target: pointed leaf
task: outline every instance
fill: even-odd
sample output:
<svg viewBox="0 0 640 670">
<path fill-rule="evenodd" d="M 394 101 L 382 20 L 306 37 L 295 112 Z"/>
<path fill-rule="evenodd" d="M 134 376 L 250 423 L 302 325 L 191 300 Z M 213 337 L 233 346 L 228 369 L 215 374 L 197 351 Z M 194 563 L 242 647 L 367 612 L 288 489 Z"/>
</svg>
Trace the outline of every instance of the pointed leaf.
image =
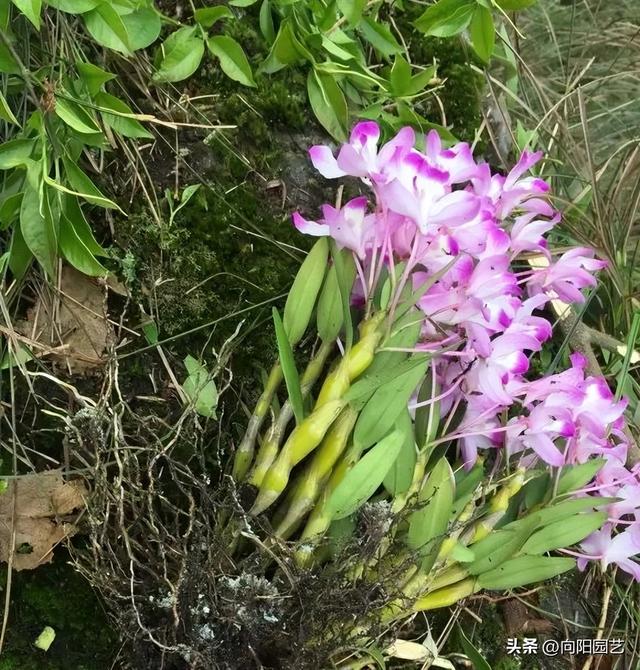
<svg viewBox="0 0 640 670">
<path fill-rule="evenodd" d="M 310 69 L 307 80 L 307 88 L 309 100 L 315 115 L 323 127 L 338 141 L 345 141 L 347 136 L 348 116 L 348 109 L 344 94 L 332 76 L 320 73 L 314 69 Z"/>
<path fill-rule="evenodd" d="M 346 474 L 331 495 L 327 503 L 327 514 L 334 519 L 340 519 L 351 515 L 369 499 L 380 486 L 399 453 L 403 443 L 404 437 L 401 431 L 394 431 L 363 456 Z"/>
<path fill-rule="evenodd" d="M 545 581 L 570 570 L 575 567 L 575 559 L 560 557 L 523 556 L 509 560 L 494 570 L 478 575 L 477 586 L 484 589 L 501 590 L 507 590 Z"/>
<path fill-rule="evenodd" d="M 470 24 L 470 34 L 472 47 L 481 60 L 485 62 L 489 61 L 493 53 L 495 42 L 495 28 L 491 11 L 483 6 L 477 5 Z"/>
<path fill-rule="evenodd" d="M 219 59 L 221 68 L 228 77 L 246 86 L 252 87 L 256 86 L 248 60 L 240 44 L 230 37 L 223 35 L 217 35 L 208 39 L 207 44 L 211 53 Z"/>
<path fill-rule="evenodd" d="M 170 35 L 162 45 L 162 57 L 160 66 L 151 79 L 156 82 L 179 82 L 189 77 L 198 69 L 204 53 L 204 43 L 198 32 L 196 27 L 182 27 Z"/>
<path fill-rule="evenodd" d="M 579 465 L 570 465 L 563 469 L 559 479 L 556 493 L 560 495 L 580 489 L 593 480 L 596 475 L 602 468 L 606 462 L 606 458 L 595 458 Z"/>
<path fill-rule="evenodd" d="M 105 83 L 116 78 L 116 75 L 88 62 L 78 61 L 76 65 L 80 77 L 85 84 L 90 95 L 94 97 Z"/>
<path fill-rule="evenodd" d="M 117 133 L 125 137 L 138 138 L 153 139 L 153 134 L 148 131 L 141 123 L 134 118 L 136 116 L 132 110 L 123 101 L 116 97 L 104 92 L 100 92 L 95 97 L 96 104 L 103 108 L 117 113 L 115 115 L 104 111 L 101 112 L 103 122 Z"/>
<path fill-rule="evenodd" d="M 55 106 L 55 113 L 66 124 L 74 130 L 80 133 L 87 134 L 99 133 L 101 130 L 89 113 L 80 105 L 76 103 L 60 97 L 56 97 Z"/>
<path fill-rule="evenodd" d="M 27 179 L 20 211 L 20 228 L 25 244 L 46 272 L 51 279 L 55 276 L 55 268 L 57 253 L 57 238 L 54 223 L 45 211 L 41 189 L 36 189 Z"/>
<path fill-rule="evenodd" d="M 298 371 L 296 367 L 292 349 L 285 329 L 277 309 L 274 307 L 272 312 L 275 328 L 279 357 L 283 372 L 290 402 L 298 425 L 304 420 L 304 414 L 303 399 L 300 385 L 300 381 Z"/>
<path fill-rule="evenodd" d="M 413 424 L 408 410 L 400 415 L 396 423 L 396 428 L 403 433 L 404 439 L 399 454 L 384 480 L 383 485 L 390 495 L 395 496 L 404 493 L 409 490 L 412 480 L 417 458 L 416 449 L 413 432 Z"/>
<path fill-rule="evenodd" d="M 292 347 L 299 342 L 307 328 L 327 269 L 328 251 L 328 243 L 326 238 L 320 238 L 314 245 L 303 262 L 290 289 L 284 309 L 283 325 Z"/>
<path fill-rule="evenodd" d="M 127 55 L 131 53 L 128 34 L 122 19 L 109 2 L 103 2 L 94 9 L 84 14 L 83 16 L 87 30 L 96 41 L 103 46 Z"/>
<path fill-rule="evenodd" d="M 543 528 L 532 535 L 522 548 L 522 553 L 531 554 L 540 554 L 557 549 L 569 547 L 580 542 L 593 532 L 601 528 L 608 516 L 606 512 L 593 512 L 576 515 L 567 519 L 562 519 Z"/>
<path fill-rule="evenodd" d="M 234 16 L 230 9 L 225 6 L 221 5 L 219 6 L 207 7 L 196 9 L 194 16 L 195 19 L 202 27 L 207 29 L 212 27 L 217 22 L 225 18 L 233 18 Z"/>
<path fill-rule="evenodd" d="M 415 27 L 423 33 L 437 37 L 449 37 L 458 34 L 466 29 L 472 19 L 477 4 L 475 0 L 440 0 L 434 5 L 429 6 L 421 16 L 414 23 Z"/>
</svg>

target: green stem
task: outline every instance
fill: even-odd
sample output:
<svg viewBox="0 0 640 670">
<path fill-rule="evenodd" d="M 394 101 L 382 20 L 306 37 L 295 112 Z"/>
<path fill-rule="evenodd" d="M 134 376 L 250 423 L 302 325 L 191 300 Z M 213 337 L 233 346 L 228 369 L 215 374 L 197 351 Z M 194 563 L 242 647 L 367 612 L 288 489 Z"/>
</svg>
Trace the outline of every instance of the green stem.
<svg viewBox="0 0 640 670">
<path fill-rule="evenodd" d="M 278 361 L 272 368 L 262 393 L 257 403 L 244 436 L 236 452 L 232 474 L 237 483 L 244 479 L 252 463 L 257 435 L 268 412 L 275 394 L 283 379 L 283 374 L 281 365 Z"/>
</svg>

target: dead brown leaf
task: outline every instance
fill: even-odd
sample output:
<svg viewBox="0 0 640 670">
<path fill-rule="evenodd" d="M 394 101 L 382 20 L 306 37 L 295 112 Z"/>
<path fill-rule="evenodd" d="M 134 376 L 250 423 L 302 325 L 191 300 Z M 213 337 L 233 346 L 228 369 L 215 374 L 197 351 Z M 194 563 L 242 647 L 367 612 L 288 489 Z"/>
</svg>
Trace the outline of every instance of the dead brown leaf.
<svg viewBox="0 0 640 670">
<path fill-rule="evenodd" d="M 54 547 L 66 538 L 75 534 L 77 527 L 67 518 L 71 513 L 84 507 L 87 489 L 82 480 L 64 481 L 60 469 L 20 477 L 10 481 L 5 492 L 0 495 L 0 561 L 9 562 L 13 534 L 15 529 L 13 568 L 18 571 L 28 569 L 33 569 L 52 560 Z"/>
<path fill-rule="evenodd" d="M 104 364 L 104 356 L 112 330 L 111 326 L 104 312 L 104 289 L 96 280 L 86 276 L 71 267 L 66 266 L 62 269 L 58 291 L 53 287 L 45 287 L 33 307 L 27 311 L 27 319 L 16 324 L 17 331 L 36 343 L 35 350 L 46 350 L 57 366 L 67 369 L 72 373 L 85 373 Z"/>
</svg>

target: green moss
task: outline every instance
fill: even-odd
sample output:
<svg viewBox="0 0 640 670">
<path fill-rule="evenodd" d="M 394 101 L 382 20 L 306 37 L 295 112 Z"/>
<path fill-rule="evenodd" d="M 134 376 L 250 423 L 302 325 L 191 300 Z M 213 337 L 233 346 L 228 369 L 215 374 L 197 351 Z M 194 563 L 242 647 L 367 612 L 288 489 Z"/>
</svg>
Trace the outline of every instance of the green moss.
<svg viewBox="0 0 640 670">
<path fill-rule="evenodd" d="M 70 566 L 58 558 L 50 565 L 41 566 L 38 570 L 14 573 L 12 582 L 10 615 L 5 648 L 0 660 L 0 670 L 97 670 L 107 670 L 111 665 L 115 651 L 116 640 L 98 598 L 83 578 Z M 35 648 L 33 643 L 45 626 L 51 626 L 56 631 L 56 638 L 47 653 Z"/>
</svg>

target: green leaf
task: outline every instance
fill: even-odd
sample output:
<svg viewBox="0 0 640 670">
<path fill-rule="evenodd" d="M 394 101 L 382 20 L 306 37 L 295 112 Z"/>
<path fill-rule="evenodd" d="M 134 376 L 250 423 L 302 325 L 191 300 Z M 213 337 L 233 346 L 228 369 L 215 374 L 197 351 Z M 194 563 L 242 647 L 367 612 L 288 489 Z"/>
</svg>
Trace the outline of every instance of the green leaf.
<svg viewBox="0 0 640 670">
<path fill-rule="evenodd" d="M 366 0 L 337 0 L 337 6 L 339 10 L 344 16 L 349 24 L 356 25 L 361 19 L 366 4 Z"/>
<path fill-rule="evenodd" d="M 47 5 L 55 8 L 67 13 L 76 14 L 82 14 L 94 9 L 101 4 L 104 0 L 47 0 Z"/>
<path fill-rule="evenodd" d="M 24 16 L 34 25 L 36 29 L 40 30 L 40 16 L 42 8 L 42 0 L 12 0 L 13 3 Z"/>
<path fill-rule="evenodd" d="M 263 35 L 268 44 L 272 44 L 275 40 L 276 36 L 271 7 L 270 0 L 263 0 L 260 10 L 259 21 L 260 28 Z"/>
<path fill-rule="evenodd" d="M 14 139 L 0 145 L 0 170 L 5 170 L 28 165 L 32 162 L 31 156 L 36 144 L 35 140 L 29 139 Z"/>
<path fill-rule="evenodd" d="M 592 512 L 575 515 L 569 518 L 557 521 L 543 528 L 532 535 L 522 548 L 522 553 L 529 554 L 541 554 L 555 549 L 566 548 L 576 544 L 601 527 L 608 517 L 607 512 Z"/>
<path fill-rule="evenodd" d="M 12 224 L 19 214 L 23 193 L 19 192 L 4 198 L 0 203 L 0 229 L 5 230 Z"/>
<path fill-rule="evenodd" d="M 58 244 L 54 223 L 45 210 L 42 187 L 36 190 L 29 180 L 25 180 L 25 189 L 20 211 L 20 228 L 25 244 L 51 279 L 55 276 L 55 270 Z"/>
<path fill-rule="evenodd" d="M 458 34 L 466 29 L 471 21 L 477 5 L 475 0 L 440 0 L 436 4 L 428 7 L 422 15 L 413 23 L 417 29 L 426 34 L 438 37 L 449 37 Z"/>
<path fill-rule="evenodd" d="M 233 6 L 240 7 L 247 7 L 252 5 L 254 4 L 259 0 L 229 0 L 229 4 Z"/>
<path fill-rule="evenodd" d="M 484 467 L 479 461 L 468 471 L 463 468 L 461 468 L 456 471 L 456 500 L 470 495 L 474 493 L 480 483 L 484 478 Z"/>
<path fill-rule="evenodd" d="M 100 133 L 101 131 L 99 127 L 88 112 L 80 105 L 60 97 L 56 97 L 55 106 L 55 113 L 64 123 L 79 133 L 88 134 Z"/>
<path fill-rule="evenodd" d="M 336 267 L 334 262 L 329 268 L 319 297 L 317 311 L 317 327 L 320 338 L 325 342 L 333 341 L 339 334 L 344 322 L 344 312 L 342 302 L 342 297 L 338 280 Z M 344 262 L 345 284 L 351 286 L 355 277 L 356 269 L 351 254 L 343 250 L 338 252 Z"/>
<path fill-rule="evenodd" d="M 616 502 L 618 498 L 604 498 L 587 496 L 587 497 L 572 499 L 549 506 L 536 512 L 540 520 L 540 526 L 544 527 L 557 521 L 574 515 L 579 513 Z"/>
<path fill-rule="evenodd" d="M 291 25 L 290 19 L 285 18 L 281 23 L 277 34 L 267 57 L 260 67 L 260 71 L 270 74 L 274 73 L 282 69 L 288 65 L 295 63 L 305 58 L 313 61 L 312 57 L 300 42 Z"/>
<path fill-rule="evenodd" d="M 475 553 L 470 549 L 459 542 L 456 542 L 451 551 L 450 556 L 453 561 L 464 563 L 472 563 L 475 559 Z"/>
<path fill-rule="evenodd" d="M 228 7 L 221 5 L 220 6 L 208 7 L 196 9 L 194 16 L 196 22 L 206 29 L 211 28 L 217 21 L 227 18 L 234 18 L 234 15 Z"/>
<path fill-rule="evenodd" d="M 153 139 L 154 135 L 144 128 L 141 123 L 134 118 L 136 116 L 128 105 L 118 98 L 105 92 L 100 92 L 95 97 L 96 104 L 102 108 L 108 109 L 117 113 L 111 114 L 107 112 L 101 111 L 101 115 L 104 123 L 122 136 L 133 138 L 140 138 Z"/>
<path fill-rule="evenodd" d="M 351 515 L 369 499 L 382 483 L 389 470 L 392 466 L 402 447 L 404 437 L 401 431 L 395 431 L 382 440 L 361 458 L 345 476 L 332 493 L 327 503 L 327 514 L 334 519 L 340 519 Z"/>
<path fill-rule="evenodd" d="M 78 61 L 76 65 L 80 77 L 85 84 L 89 93 L 92 97 L 97 94 L 105 83 L 116 78 L 116 75 L 88 62 Z"/>
<path fill-rule="evenodd" d="M 606 458 L 596 458 L 579 465 L 570 465 L 565 467 L 559 478 L 556 493 L 560 495 L 581 489 L 593 479 L 606 462 Z"/>
<path fill-rule="evenodd" d="M 323 127 L 338 141 L 346 141 L 349 114 L 347 104 L 343 93 L 333 77 L 326 74 L 319 73 L 314 69 L 310 69 L 307 80 L 307 88 L 309 100 L 315 115 Z"/>
<path fill-rule="evenodd" d="M 61 217 L 58 242 L 60 250 L 68 262 L 79 271 L 89 276 L 105 276 L 108 272 L 90 251 L 76 232 L 73 224 L 63 213 Z"/>
<path fill-rule="evenodd" d="M 104 208 L 113 209 L 120 209 L 117 204 L 104 196 L 91 180 L 74 162 L 67 158 L 62 158 L 66 176 L 74 191 L 71 191 L 60 184 L 55 182 L 49 184 L 59 190 L 79 197 L 91 203 Z"/>
<path fill-rule="evenodd" d="M 570 570 L 575 567 L 575 559 L 558 557 L 522 556 L 510 560 L 495 569 L 478 576 L 476 585 L 483 589 L 504 590 L 516 588 L 534 583 L 538 584 Z"/>
<path fill-rule="evenodd" d="M 6 99 L 0 90 L 0 119 L 3 119 L 8 122 L 18 126 L 20 125 L 8 104 Z"/>
<path fill-rule="evenodd" d="M 198 69 L 204 53 L 204 42 L 197 31 L 196 27 L 182 27 L 170 35 L 162 45 L 163 56 L 159 67 L 151 79 L 156 82 L 174 82 L 181 81 L 191 76 Z"/>
<path fill-rule="evenodd" d="M 424 375 L 430 359 L 425 355 L 423 360 L 407 372 L 386 383 L 376 390 L 366 404 L 361 412 L 354 429 L 354 443 L 365 449 L 377 442 L 392 429 L 399 415 L 407 406 L 410 397 Z"/>
<path fill-rule="evenodd" d="M 366 16 L 358 25 L 358 29 L 364 38 L 380 53 L 385 56 L 390 56 L 402 52 L 402 48 L 385 23 L 376 21 Z"/>
<path fill-rule="evenodd" d="M 407 543 L 410 548 L 419 551 L 427 563 L 423 563 L 422 569 L 428 571 L 432 566 L 436 558 L 435 545 L 439 544 L 446 534 L 450 520 L 455 493 L 455 486 L 453 474 L 447 460 L 443 457 L 435 465 L 418 495 L 418 508 L 409 516 L 409 527 L 407 535 Z"/>
<path fill-rule="evenodd" d="M 304 420 L 304 408 L 299 376 L 298 371 L 296 367 L 292 348 L 285 329 L 277 309 L 274 307 L 272 312 L 275 328 L 279 357 L 289 397 L 296 421 L 298 425 Z"/>
<path fill-rule="evenodd" d="M 355 261 L 350 255 L 344 256 L 338 249 L 335 241 L 331 240 L 330 245 L 331 253 L 331 257 L 336 270 L 336 275 L 342 303 L 343 315 L 343 322 L 345 333 L 345 341 L 346 351 L 350 350 L 353 342 L 354 331 L 350 306 L 350 299 L 355 273 Z"/>
<path fill-rule="evenodd" d="M 475 555 L 475 561 L 468 566 L 468 572 L 472 575 L 477 575 L 494 569 L 498 567 L 517 553 L 532 534 L 538 523 L 538 517 L 526 517 L 517 527 L 509 529 L 494 530 L 486 537 L 470 546 Z"/>
<path fill-rule="evenodd" d="M 221 68 L 229 78 L 246 86 L 255 87 L 256 85 L 252 74 L 251 67 L 243 50 L 240 44 L 230 37 L 222 35 L 218 35 L 208 39 L 207 44 L 211 53 L 219 59 Z"/>
<path fill-rule="evenodd" d="M 92 231 L 83 213 L 77 197 L 70 195 L 64 195 L 63 200 L 63 215 L 72 225 L 75 233 L 80 239 L 83 245 L 88 249 L 91 254 L 99 256 L 108 256 L 107 252 L 101 247 L 95 239 Z"/>
<path fill-rule="evenodd" d="M 158 328 L 156 322 L 152 319 L 151 319 L 145 323 L 141 324 L 141 328 L 144 334 L 146 340 L 150 345 L 154 345 L 158 343 L 159 339 L 159 333 Z"/>
<path fill-rule="evenodd" d="M 135 51 L 146 48 L 155 42 L 159 37 L 162 27 L 162 22 L 159 13 L 153 9 L 143 7 L 121 17 L 128 36 L 128 44 L 131 50 Z"/>
<path fill-rule="evenodd" d="M 459 624 L 456 624 L 457 633 L 461 644 L 462 649 L 473 665 L 474 670 L 492 670 L 490 665 L 467 637 Z"/>
<path fill-rule="evenodd" d="M 488 62 L 492 56 L 495 44 L 495 27 L 491 11 L 483 6 L 477 5 L 470 24 L 470 35 L 472 47 L 481 60 Z"/>
<path fill-rule="evenodd" d="M 407 61 L 399 54 L 397 54 L 390 74 L 390 81 L 392 93 L 396 96 L 401 96 L 410 95 L 412 81 L 411 68 Z"/>
<path fill-rule="evenodd" d="M 109 2 L 103 2 L 94 9 L 84 14 L 83 16 L 87 30 L 94 39 L 101 45 L 118 52 L 128 55 L 131 53 L 128 34 L 122 19 Z"/>
<path fill-rule="evenodd" d="M 291 346 L 295 346 L 299 342 L 307 328 L 327 269 L 328 249 L 328 243 L 326 238 L 320 238 L 314 245 L 303 262 L 298 272 L 291 288 L 285 304 L 283 319 L 283 325 Z"/>
<path fill-rule="evenodd" d="M 383 485 L 390 495 L 395 496 L 404 493 L 409 490 L 412 480 L 417 458 L 415 442 L 413 432 L 413 424 L 408 410 L 399 416 L 395 427 L 403 433 L 404 439 L 399 454 L 390 470 L 383 481 Z"/>
<path fill-rule="evenodd" d="M 440 400 L 432 401 L 427 405 L 423 405 L 416 408 L 415 419 L 415 430 L 416 440 L 419 449 L 424 449 L 430 447 L 436 436 L 440 421 Z M 418 404 L 423 403 L 438 396 L 440 392 L 439 384 L 433 374 L 433 369 L 430 367 L 427 371 L 423 382 L 420 387 L 417 398 Z"/>
<path fill-rule="evenodd" d="M 20 226 L 14 226 L 12 232 L 11 243 L 9 251 L 9 267 L 14 277 L 18 280 L 22 279 L 31 262 L 33 256 L 26 243 L 23 237 Z"/>
<path fill-rule="evenodd" d="M 190 355 L 183 359 L 189 375 L 183 384 L 183 390 L 193 404 L 197 413 L 203 416 L 213 418 L 216 416 L 216 411 L 218 399 L 218 392 L 215 383 L 208 372 L 205 367 Z"/>
<path fill-rule="evenodd" d="M 502 9 L 506 11 L 515 11 L 529 7 L 535 4 L 536 0 L 496 0 L 496 4 Z"/>
</svg>

